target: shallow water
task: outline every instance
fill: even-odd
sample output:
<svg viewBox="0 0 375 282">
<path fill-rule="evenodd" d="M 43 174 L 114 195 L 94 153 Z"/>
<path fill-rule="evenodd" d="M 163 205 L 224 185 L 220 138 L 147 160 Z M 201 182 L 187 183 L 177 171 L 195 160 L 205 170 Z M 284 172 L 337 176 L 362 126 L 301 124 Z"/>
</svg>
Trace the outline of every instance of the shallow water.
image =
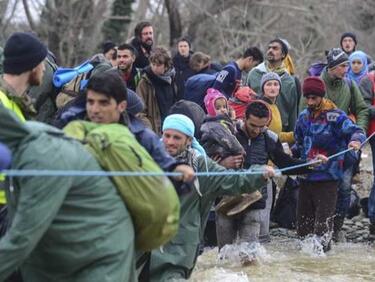
<svg viewBox="0 0 375 282">
<path fill-rule="evenodd" d="M 274 238 L 271 243 L 256 246 L 254 252 L 254 245 L 251 251 L 257 260 L 250 266 L 243 267 L 240 262 L 239 254 L 243 246 L 230 247 L 226 254 L 224 259 L 220 260 L 218 254 L 218 248 L 207 250 L 198 258 L 198 262 L 194 273 L 189 281 L 210 282 L 222 281 L 226 282 L 261 281 L 269 282 L 274 281 L 338 281 L 342 282 L 347 281 L 375 281 L 375 247 L 364 244 L 344 243 L 332 245 L 332 250 L 325 254 L 321 250 L 315 241 L 306 241 L 302 242 L 296 239 L 288 239 Z"/>
</svg>

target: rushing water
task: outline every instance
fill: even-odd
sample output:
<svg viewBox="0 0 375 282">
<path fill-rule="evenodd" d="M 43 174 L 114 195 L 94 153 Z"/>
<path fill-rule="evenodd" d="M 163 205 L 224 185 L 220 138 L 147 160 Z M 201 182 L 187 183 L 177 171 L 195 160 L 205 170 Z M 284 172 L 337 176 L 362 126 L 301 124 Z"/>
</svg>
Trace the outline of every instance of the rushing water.
<svg viewBox="0 0 375 282">
<path fill-rule="evenodd" d="M 375 281 L 375 247 L 364 244 L 344 243 L 332 245 L 332 250 L 324 254 L 319 243 L 312 238 L 302 242 L 296 239 L 288 239 L 274 238 L 272 242 L 264 245 L 249 245 L 245 244 L 234 246 L 230 246 L 224 249 L 218 254 L 218 248 L 207 250 L 198 258 L 198 262 L 194 273 L 189 281 L 210 282 L 219 281 L 228 282 L 263 281 L 267 282 L 276 281 L 309 281 L 313 282 L 322 281 L 338 281 L 342 282 L 347 281 Z M 246 252 L 256 260 L 250 265 L 245 267 L 241 265 L 241 256 Z"/>
</svg>

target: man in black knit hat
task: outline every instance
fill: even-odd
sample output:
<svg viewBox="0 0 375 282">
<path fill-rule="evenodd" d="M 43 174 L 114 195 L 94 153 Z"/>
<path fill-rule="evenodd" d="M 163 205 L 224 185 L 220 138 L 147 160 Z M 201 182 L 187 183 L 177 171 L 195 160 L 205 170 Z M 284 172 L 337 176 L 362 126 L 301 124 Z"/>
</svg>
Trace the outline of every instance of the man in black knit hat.
<svg viewBox="0 0 375 282">
<path fill-rule="evenodd" d="M 41 84 L 45 67 L 43 62 L 47 55 L 47 48 L 39 39 L 30 33 L 16 32 L 9 37 L 4 48 L 4 58 L 3 65 L 4 73 L 0 80 L 0 101 L 5 107 L 14 111 L 20 119 L 24 120 L 37 113 L 30 98 L 27 94 L 27 91 L 30 86 L 37 86 Z"/>
<path fill-rule="evenodd" d="M 353 52 L 356 50 L 357 43 L 357 39 L 355 34 L 351 32 L 346 32 L 342 34 L 340 41 L 341 48 L 348 56 Z"/>
</svg>

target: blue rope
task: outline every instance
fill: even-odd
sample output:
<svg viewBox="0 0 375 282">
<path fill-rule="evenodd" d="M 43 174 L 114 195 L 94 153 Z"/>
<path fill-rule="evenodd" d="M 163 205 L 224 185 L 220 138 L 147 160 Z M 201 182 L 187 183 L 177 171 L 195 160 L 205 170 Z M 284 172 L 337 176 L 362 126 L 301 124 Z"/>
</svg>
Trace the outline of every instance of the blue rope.
<svg viewBox="0 0 375 282">
<path fill-rule="evenodd" d="M 32 176 L 126 176 L 130 177 L 135 176 L 180 176 L 183 174 L 179 172 L 143 172 L 121 171 L 84 171 L 62 170 L 3 170 L 2 173 L 9 177 Z M 264 170 L 260 169 L 250 169 L 243 171 L 237 171 L 231 170 L 219 172 L 196 172 L 195 175 L 198 176 L 218 176 L 241 175 L 259 175 L 264 173 Z M 283 172 L 320 163 L 320 160 L 313 160 L 305 163 L 279 169 L 275 169 L 276 175 L 281 174 Z M 335 158 L 348 152 L 353 150 L 353 148 L 349 148 L 328 157 L 328 160 Z M 361 143 L 361 148 L 375 135 L 374 131 L 365 141 Z"/>
</svg>

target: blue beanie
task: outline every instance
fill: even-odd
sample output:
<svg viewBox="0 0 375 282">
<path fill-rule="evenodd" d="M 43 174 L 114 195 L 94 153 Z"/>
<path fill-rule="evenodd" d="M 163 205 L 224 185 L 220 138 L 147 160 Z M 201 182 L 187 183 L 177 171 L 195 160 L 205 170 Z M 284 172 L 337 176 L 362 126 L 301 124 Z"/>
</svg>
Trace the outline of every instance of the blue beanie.
<svg viewBox="0 0 375 282">
<path fill-rule="evenodd" d="M 204 149 L 203 148 L 199 143 L 194 136 L 195 128 L 193 121 L 188 117 L 184 115 L 180 114 L 174 114 L 167 116 L 164 121 L 162 129 L 164 131 L 168 129 L 171 129 L 176 130 L 192 138 L 192 148 L 196 149 L 197 150 L 199 154 L 205 155 L 206 154 Z"/>
<path fill-rule="evenodd" d="M 48 51 L 45 45 L 36 37 L 30 33 L 16 32 L 11 35 L 7 41 L 4 48 L 4 58 L 3 65 L 4 73 L 9 74 L 14 74 L 18 75 L 27 71 L 31 70 L 37 66 L 46 58 Z"/>
</svg>

